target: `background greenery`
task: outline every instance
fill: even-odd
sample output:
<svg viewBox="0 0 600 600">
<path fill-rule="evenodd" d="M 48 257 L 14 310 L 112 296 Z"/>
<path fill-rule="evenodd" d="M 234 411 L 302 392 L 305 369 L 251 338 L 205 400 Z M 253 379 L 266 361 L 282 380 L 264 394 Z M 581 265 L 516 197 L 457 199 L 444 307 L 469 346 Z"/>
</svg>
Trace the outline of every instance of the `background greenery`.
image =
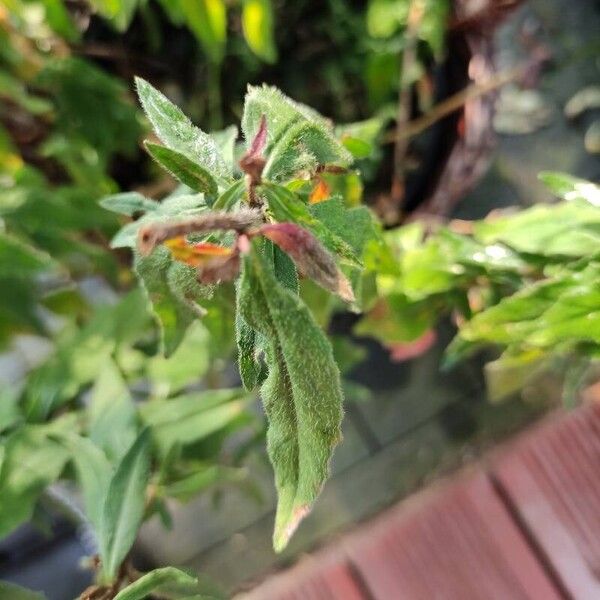
<svg viewBox="0 0 600 600">
<path fill-rule="evenodd" d="M 0 494 L 0 535 L 28 520 L 43 524 L 48 485 L 58 480 L 78 480 L 83 487 L 86 512 L 92 524 L 102 519 L 94 502 L 99 481 L 110 478 L 111 494 L 119 499 L 123 481 L 138 473 L 139 487 L 122 520 L 131 523 L 122 548 L 132 544 L 140 520 L 158 513 L 168 525 L 165 497 L 187 499 L 209 488 L 236 485 L 255 493 L 243 465 L 246 454 L 262 440 L 263 422 L 251 408 L 254 397 L 238 388 L 227 366 L 234 350 L 232 288 L 222 288 L 205 306 L 209 315 L 178 335 L 181 343 L 168 358 L 160 356 L 160 334 L 134 281 L 127 250 L 112 251 L 109 242 L 129 217 L 138 218 L 151 204 L 126 204 L 118 216 L 103 209 L 98 200 L 121 190 L 138 189 L 147 201 L 171 194 L 176 186 L 141 150 L 140 140 L 149 127 L 133 97 L 133 75 L 144 75 L 177 102 L 204 130 L 219 130 L 240 119 L 247 83 L 269 82 L 341 123 L 362 122 L 337 131 L 357 158 L 365 188 L 356 175 L 328 182 L 353 205 L 387 190 L 391 172 L 391 146 L 384 141 L 393 123 L 399 86 L 412 87 L 415 116 L 454 90 L 444 77 L 446 3 L 423 0 L 418 28 L 408 33 L 409 0 L 293 2 L 203 0 L 79 2 L 9 0 L 0 9 L 0 345 L 9 349 L 17 336 L 32 335 L 49 341 L 23 381 L 0 394 Z M 428 228 L 417 223 L 385 234 L 391 262 L 371 269 L 380 299 L 365 289 L 368 314 L 354 325 L 354 332 L 392 345 L 418 341 L 446 314 L 465 326 L 450 348 L 449 363 L 483 344 L 497 344 L 505 353 L 487 367 L 492 396 L 503 397 L 522 385 L 528 375 L 549 370 L 566 374 L 565 400 L 575 402 L 577 390 L 594 379 L 598 350 L 597 189 L 560 175 L 546 178 L 558 194 L 570 201 L 491 223 L 479 223 L 465 234 L 450 226 L 426 235 Z M 306 285 L 305 297 L 324 327 L 337 307 Z M 410 37 L 417 37 L 417 59 L 408 73 L 401 70 L 403 52 Z M 361 354 L 342 342 L 335 347 L 339 362 L 351 366 Z M 110 540 L 102 540 L 112 576 L 125 555 L 112 553 Z M 195 209 L 175 201 L 173 211 Z M 147 426 L 158 443 L 148 444 Z M 26 462 L 36 466 L 25 473 L 20 466 Z"/>
</svg>

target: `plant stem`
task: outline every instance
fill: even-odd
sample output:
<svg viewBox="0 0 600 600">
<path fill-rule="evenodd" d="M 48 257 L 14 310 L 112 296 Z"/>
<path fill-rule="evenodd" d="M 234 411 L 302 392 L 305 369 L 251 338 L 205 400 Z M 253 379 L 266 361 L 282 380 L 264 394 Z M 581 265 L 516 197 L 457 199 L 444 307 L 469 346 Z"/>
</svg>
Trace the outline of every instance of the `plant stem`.
<svg viewBox="0 0 600 600">
<path fill-rule="evenodd" d="M 221 64 L 216 62 L 208 61 L 208 88 L 207 92 L 208 96 L 208 109 L 210 126 L 212 130 L 217 130 L 221 128 L 223 120 L 222 111 L 221 80 Z"/>
<path fill-rule="evenodd" d="M 416 58 L 417 34 L 422 15 L 423 6 L 421 0 L 412 0 L 409 8 L 407 29 L 405 35 L 405 45 L 402 56 L 401 67 L 399 75 L 399 86 L 394 148 L 393 171 L 390 196 L 392 205 L 397 213 L 397 217 L 400 218 L 401 208 L 405 195 L 405 160 L 408 147 L 408 138 L 401 134 L 410 118 L 411 102 L 411 83 L 410 78 Z"/>
<path fill-rule="evenodd" d="M 506 84 L 518 79 L 527 68 L 527 65 L 518 65 L 514 67 L 498 73 L 484 82 L 470 85 L 436 105 L 426 114 L 421 117 L 407 123 L 403 130 L 398 128 L 384 141 L 397 143 L 398 139 L 407 140 L 419 134 L 443 118 L 462 107 L 469 101 L 485 95 Z"/>
</svg>

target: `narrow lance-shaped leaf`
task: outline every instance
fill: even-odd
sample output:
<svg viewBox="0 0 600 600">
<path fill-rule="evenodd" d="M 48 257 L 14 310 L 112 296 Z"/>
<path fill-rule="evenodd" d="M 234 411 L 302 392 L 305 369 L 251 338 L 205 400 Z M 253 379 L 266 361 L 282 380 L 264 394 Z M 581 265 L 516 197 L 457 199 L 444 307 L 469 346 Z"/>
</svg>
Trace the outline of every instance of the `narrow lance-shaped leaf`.
<svg viewBox="0 0 600 600">
<path fill-rule="evenodd" d="M 273 38 L 273 18 L 271 0 L 244 0 L 242 12 L 242 22 L 245 38 L 248 44 L 255 54 L 267 62 L 272 63 L 276 60 L 277 54 Z"/>
<path fill-rule="evenodd" d="M 238 366 L 241 380 L 243 385 L 246 390 L 250 391 L 256 388 L 259 384 L 263 382 L 266 376 L 266 369 L 261 357 L 261 346 L 259 342 L 259 336 L 255 330 L 247 323 L 241 315 L 242 310 L 242 304 L 246 301 L 244 297 L 244 293 L 238 289 L 236 300 L 237 304 L 236 309 L 236 340 L 238 351 Z"/>
<path fill-rule="evenodd" d="M 86 515 L 96 532 L 100 531 L 104 498 L 111 475 L 111 467 L 105 455 L 100 448 L 90 440 L 73 433 L 68 433 L 60 438 L 71 453 L 79 484 L 81 487 Z"/>
<path fill-rule="evenodd" d="M 119 464 L 109 484 L 106 495 L 99 534 L 99 540 L 103 578 L 108 581 L 112 580 L 116 574 L 120 565 L 125 558 L 134 543 L 144 513 L 146 488 L 148 482 L 150 457 L 149 452 L 149 432 L 146 428 L 139 436 Z"/>
<path fill-rule="evenodd" d="M 167 147 L 156 144 L 146 141 L 144 144 L 146 149 L 153 158 L 165 169 L 181 182 L 192 189 L 205 194 L 207 198 L 214 199 L 218 193 L 218 187 L 216 182 L 209 172 L 198 164 L 189 159 L 183 154 Z"/>
<path fill-rule="evenodd" d="M 179 0 L 178 4 L 189 28 L 200 42 L 210 61 L 217 64 L 222 62 L 224 53 L 227 31 L 227 24 L 226 5 L 224 0 Z"/>
<path fill-rule="evenodd" d="M 240 307 L 242 316 L 248 324 L 266 338 L 266 358 L 269 374 L 261 390 L 263 401 L 269 424 L 267 435 L 267 449 L 274 468 L 278 499 L 274 536 L 274 547 L 277 552 L 283 550 L 300 521 L 308 514 L 328 475 L 328 465 L 334 447 L 341 438 L 342 399 L 339 372 L 334 362 L 330 344 L 299 297 L 282 287 L 276 280 L 270 264 L 262 255 L 259 240 L 254 240 L 251 254 L 246 259 L 240 289 L 248 301 Z"/>
<path fill-rule="evenodd" d="M 114 600 L 143 600 L 148 597 L 151 593 L 159 590 L 162 585 L 173 584 L 188 586 L 192 586 L 198 584 L 198 579 L 174 567 L 163 567 L 144 574 L 138 579 L 119 592 L 114 598 Z"/>
<path fill-rule="evenodd" d="M 185 155 L 188 159 L 196 163 L 205 169 L 213 176 L 227 178 L 231 177 L 231 168 L 220 153 L 214 139 L 192 124 L 182 111 L 162 94 L 146 81 L 136 77 L 135 81 L 140 102 L 158 137 L 166 146 Z"/>
<path fill-rule="evenodd" d="M 156 201 L 146 198 L 138 192 L 125 192 L 104 197 L 98 203 L 107 210 L 128 216 L 132 216 L 137 213 L 152 212 L 158 209 L 160 205 Z"/>
</svg>

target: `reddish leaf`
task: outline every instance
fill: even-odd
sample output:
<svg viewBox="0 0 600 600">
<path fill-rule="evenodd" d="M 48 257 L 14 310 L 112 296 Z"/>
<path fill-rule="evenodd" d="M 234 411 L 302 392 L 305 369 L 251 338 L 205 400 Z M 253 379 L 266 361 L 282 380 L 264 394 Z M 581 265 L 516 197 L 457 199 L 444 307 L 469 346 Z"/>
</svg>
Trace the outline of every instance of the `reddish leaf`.
<svg viewBox="0 0 600 600">
<path fill-rule="evenodd" d="M 276 244 L 292 258 L 300 272 L 305 276 L 310 278 L 327 290 L 337 294 L 347 302 L 353 302 L 355 298 L 350 283 L 338 267 L 333 256 L 312 233 L 292 223 L 276 223 L 262 226 L 259 232 Z"/>
</svg>

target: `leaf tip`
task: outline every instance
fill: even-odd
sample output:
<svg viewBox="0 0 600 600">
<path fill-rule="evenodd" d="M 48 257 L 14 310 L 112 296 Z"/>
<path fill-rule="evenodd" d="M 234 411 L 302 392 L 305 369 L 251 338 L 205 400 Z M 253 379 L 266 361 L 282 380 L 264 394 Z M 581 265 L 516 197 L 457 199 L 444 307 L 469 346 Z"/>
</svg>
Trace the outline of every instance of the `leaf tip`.
<svg viewBox="0 0 600 600">
<path fill-rule="evenodd" d="M 294 508 L 289 518 L 275 530 L 273 540 L 273 547 L 276 553 L 282 552 L 288 545 L 289 541 L 303 519 L 309 514 L 311 509 L 309 505 L 303 504 Z"/>
</svg>

